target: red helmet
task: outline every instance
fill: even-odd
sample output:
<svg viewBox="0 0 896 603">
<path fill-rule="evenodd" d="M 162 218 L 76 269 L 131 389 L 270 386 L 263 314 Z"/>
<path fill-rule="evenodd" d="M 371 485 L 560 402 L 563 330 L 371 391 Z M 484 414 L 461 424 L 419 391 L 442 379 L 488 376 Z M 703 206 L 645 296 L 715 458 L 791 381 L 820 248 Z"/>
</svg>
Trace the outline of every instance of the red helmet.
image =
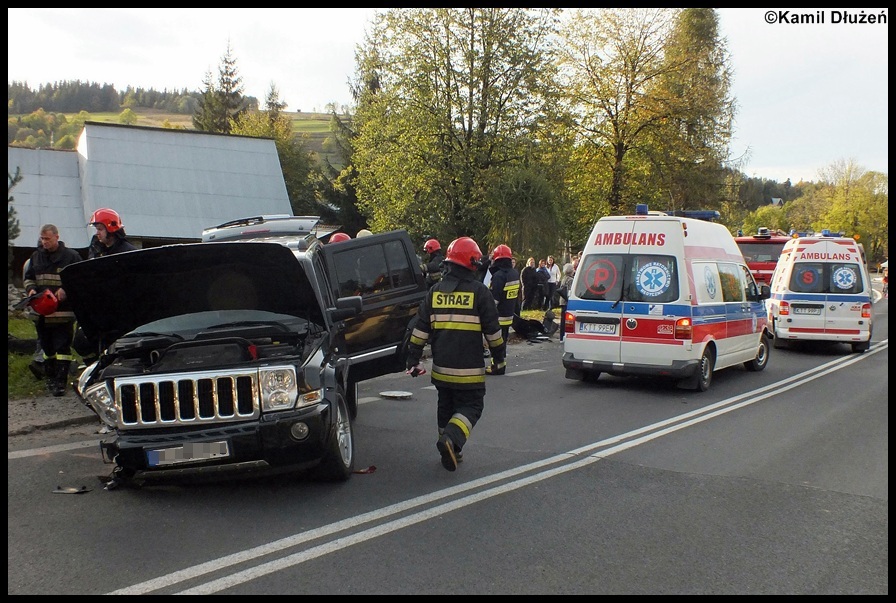
<svg viewBox="0 0 896 603">
<path fill-rule="evenodd" d="M 425 244 L 423 248 L 424 252 L 431 254 L 436 251 L 441 249 L 439 241 L 435 239 L 428 239 Z"/>
<path fill-rule="evenodd" d="M 29 303 L 30 307 L 36 312 L 41 315 L 46 316 L 50 315 L 56 312 L 58 307 L 58 301 L 56 296 L 51 290 L 47 289 L 33 298 Z"/>
<path fill-rule="evenodd" d="M 350 237 L 347 233 L 338 232 L 331 235 L 327 243 L 335 243 L 350 240 Z"/>
<path fill-rule="evenodd" d="M 482 258 L 482 253 L 477 243 L 471 237 L 461 237 L 451 242 L 448 247 L 446 261 L 454 263 L 470 270 L 477 270 Z"/>
<path fill-rule="evenodd" d="M 123 228 L 119 214 L 114 210 L 106 208 L 100 208 L 94 212 L 90 219 L 89 225 L 103 224 L 108 233 L 115 232 Z"/>
<path fill-rule="evenodd" d="M 512 252 L 510 247 L 504 244 L 500 244 L 493 250 L 492 255 L 492 259 L 495 260 L 507 258 L 512 258 Z"/>
</svg>

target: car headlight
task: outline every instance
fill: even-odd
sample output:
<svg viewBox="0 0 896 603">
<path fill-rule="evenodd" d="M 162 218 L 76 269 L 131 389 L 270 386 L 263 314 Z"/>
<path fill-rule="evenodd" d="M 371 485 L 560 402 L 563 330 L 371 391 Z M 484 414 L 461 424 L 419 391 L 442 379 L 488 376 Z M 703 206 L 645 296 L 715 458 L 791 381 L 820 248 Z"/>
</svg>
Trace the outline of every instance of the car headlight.
<svg viewBox="0 0 896 603">
<path fill-rule="evenodd" d="M 260 369 L 260 390 L 262 406 L 262 410 L 267 412 L 293 409 L 299 396 L 299 389 L 297 384 L 296 373 L 293 367 L 279 367 L 279 368 Z"/>
<path fill-rule="evenodd" d="M 113 392 L 107 383 L 104 381 L 82 390 L 84 399 L 94 410 L 102 421 L 108 426 L 113 428 L 117 426 L 119 415 L 115 403 Z"/>
</svg>

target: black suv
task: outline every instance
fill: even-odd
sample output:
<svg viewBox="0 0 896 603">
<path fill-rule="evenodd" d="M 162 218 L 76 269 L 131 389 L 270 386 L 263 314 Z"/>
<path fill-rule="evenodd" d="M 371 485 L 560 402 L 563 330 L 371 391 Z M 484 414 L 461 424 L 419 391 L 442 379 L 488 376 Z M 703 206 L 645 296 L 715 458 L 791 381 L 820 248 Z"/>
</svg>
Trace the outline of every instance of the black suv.
<svg viewBox="0 0 896 603">
<path fill-rule="evenodd" d="M 409 235 L 401 230 L 325 245 L 316 237 L 317 218 L 305 216 L 261 216 L 230 222 L 204 231 L 202 243 L 172 245 L 121 253 L 70 265 L 60 275 L 82 330 L 101 341 L 102 357 L 79 376 L 76 392 L 113 432 L 101 445 L 106 462 L 115 463 L 114 479 L 144 482 L 153 478 L 243 472 L 311 470 L 321 480 L 347 480 L 354 469 L 353 420 L 357 413 L 357 383 L 405 368 L 404 336 L 425 293 L 424 279 Z"/>
</svg>

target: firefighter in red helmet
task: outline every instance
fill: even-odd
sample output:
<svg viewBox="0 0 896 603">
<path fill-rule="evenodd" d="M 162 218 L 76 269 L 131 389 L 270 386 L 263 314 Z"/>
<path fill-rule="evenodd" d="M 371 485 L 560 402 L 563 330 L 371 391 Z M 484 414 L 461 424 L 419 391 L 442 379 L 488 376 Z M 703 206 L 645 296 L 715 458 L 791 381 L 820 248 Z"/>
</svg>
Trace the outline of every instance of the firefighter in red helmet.
<svg viewBox="0 0 896 603">
<path fill-rule="evenodd" d="M 336 243 L 345 241 L 350 240 L 351 237 L 348 234 L 340 232 L 336 232 L 329 237 L 328 243 Z"/>
<path fill-rule="evenodd" d="M 477 277 L 477 270 L 483 256 L 476 242 L 467 236 L 452 241 L 448 248 L 441 280 L 432 286 L 419 308 L 416 322 L 409 339 L 407 367 L 409 375 L 416 376 L 426 371 L 419 365 L 424 347 L 429 343 L 432 355 L 431 380 L 438 392 L 437 423 L 439 436 L 436 445 L 441 457 L 442 467 L 454 472 L 462 458 L 461 452 L 483 411 L 485 391 L 485 368 L 482 353 L 482 336 L 486 337 L 496 361 L 503 362 L 504 343 L 494 299 L 490 291 Z"/>
<path fill-rule="evenodd" d="M 511 248 L 505 244 L 500 244 L 492 251 L 492 260 L 488 269 L 491 276 L 489 287 L 492 294 L 495 299 L 504 341 L 505 353 L 500 355 L 505 359 L 500 362 L 494 361 L 486 370 L 487 375 L 504 375 L 506 370 L 506 349 L 510 328 L 513 322 L 514 315 L 518 313 L 520 286 L 520 274 L 513 266 L 513 258 Z"/>
<path fill-rule="evenodd" d="M 427 287 L 430 287 L 441 280 L 442 272 L 442 263 L 445 258 L 438 240 L 431 238 L 424 245 L 423 250 L 429 256 L 423 266 L 423 270 Z"/>
</svg>

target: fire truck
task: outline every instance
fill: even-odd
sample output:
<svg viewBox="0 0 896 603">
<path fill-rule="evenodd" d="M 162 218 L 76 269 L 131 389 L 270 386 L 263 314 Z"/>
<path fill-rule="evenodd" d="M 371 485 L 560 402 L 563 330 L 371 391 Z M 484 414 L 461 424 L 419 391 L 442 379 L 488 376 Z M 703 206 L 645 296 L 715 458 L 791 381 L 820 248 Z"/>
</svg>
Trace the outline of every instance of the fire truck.
<svg viewBox="0 0 896 603">
<path fill-rule="evenodd" d="M 770 285 L 770 281 L 782 250 L 791 237 L 781 231 L 772 231 L 766 227 L 760 227 L 755 235 L 743 235 L 735 237 L 735 241 L 743 254 L 745 262 L 751 271 L 756 282 L 760 285 Z"/>
</svg>

